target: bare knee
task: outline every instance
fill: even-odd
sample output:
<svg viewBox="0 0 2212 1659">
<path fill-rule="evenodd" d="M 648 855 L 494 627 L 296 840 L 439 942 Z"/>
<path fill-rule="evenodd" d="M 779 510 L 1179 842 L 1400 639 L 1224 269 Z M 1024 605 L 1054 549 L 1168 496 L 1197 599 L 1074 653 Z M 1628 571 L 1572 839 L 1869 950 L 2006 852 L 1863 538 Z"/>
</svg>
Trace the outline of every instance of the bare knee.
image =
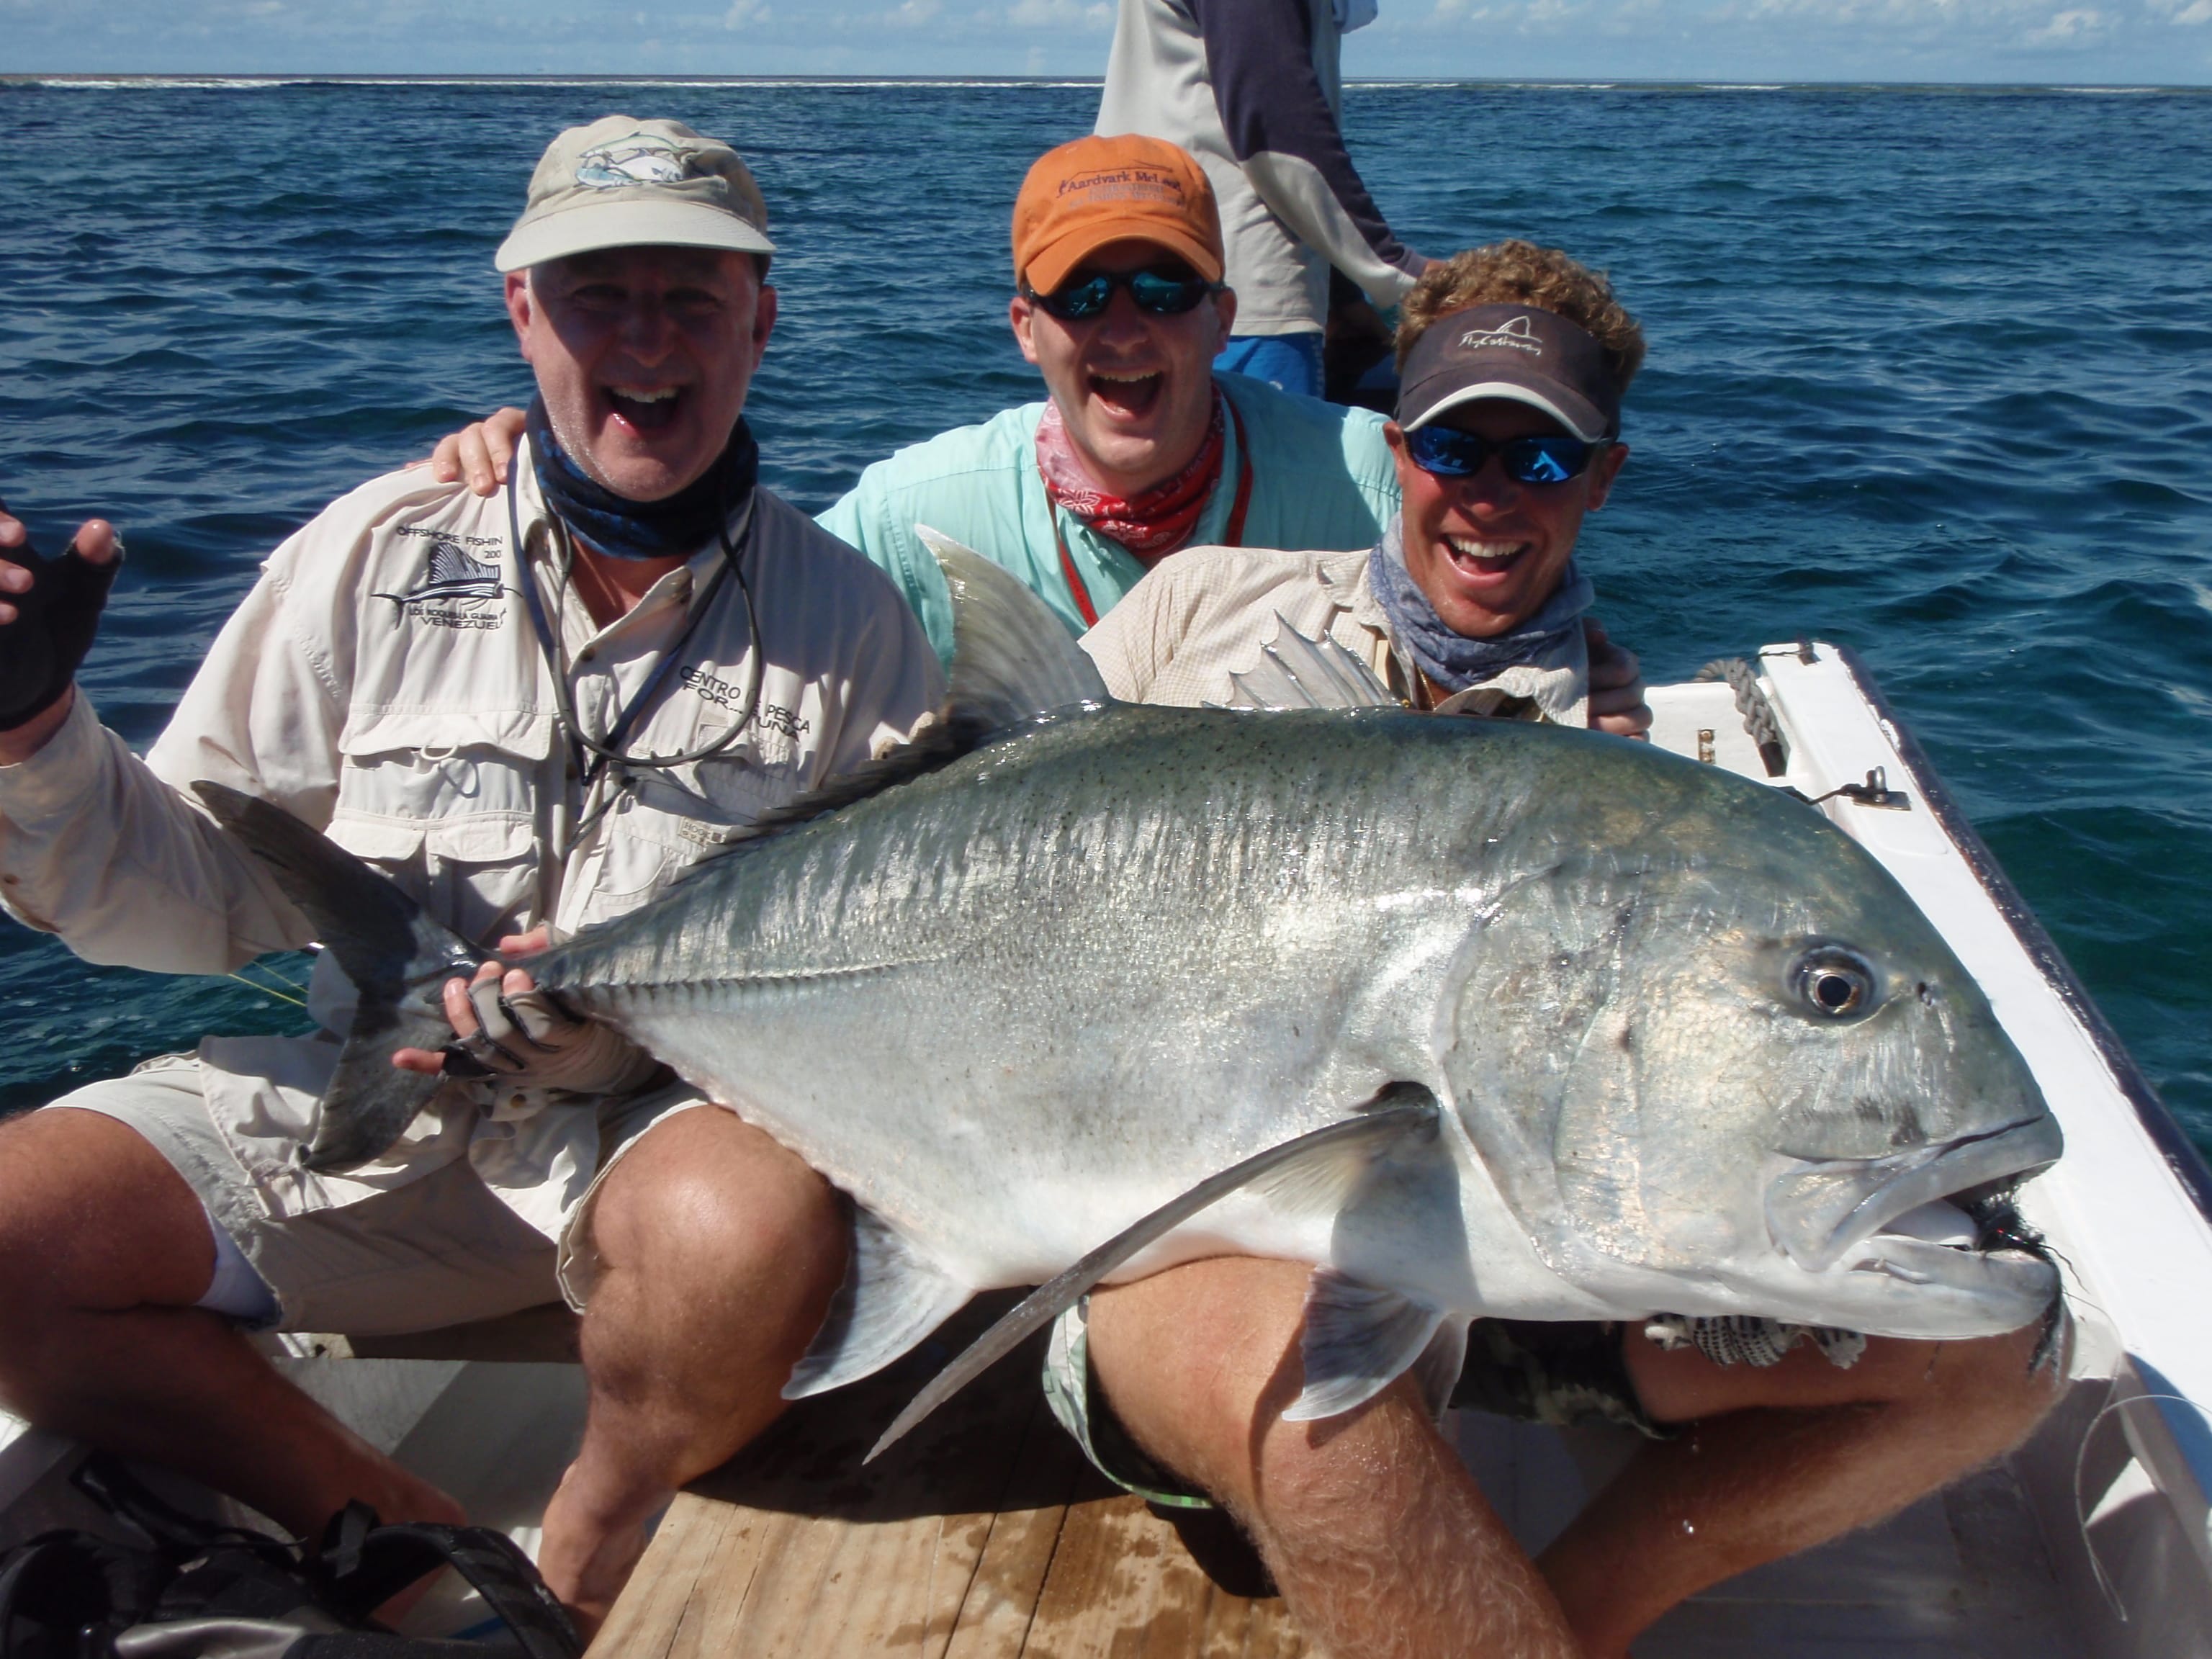
<svg viewBox="0 0 2212 1659">
<path fill-rule="evenodd" d="M 726 1110 L 697 1108 L 655 1125 L 614 1167 L 594 1200 L 590 1239 L 604 1272 L 652 1288 L 651 1302 L 660 1313 L 692 1326 L 741 1302 L 755 1330 L 805 1322 L 808 1337 L 844 1273 L 848 1230 L 841 1202 L 830 1185 L 795 1156 Z"/>
<path fill-rule="evenodd" d="M 214 1273 L 215 1244 L 200 1200 L 160 1153 L 133 1128 L 96 1112 L 67 1109 L 33 1113 L 0 1129 L 0 1327 L 37 1322 L 68 1310 L 113 1311 L 140 1306 L 189 1306 L 205 1293 Z"/>
<path fill-rule="evenodd" d="M 1089 1322 L 1089 1348 L 1100 1384 L 1118 1418 L 1149 1455 L 1234 1505 L 1254 1493 L 1263 1439 L 1303 1387 L 1297 1342 L 1309 1268 L 1302 1264 L 1256 1258 L 1224 1257 L 1193 1263 L 1093 1295 Z"/>
</svg>

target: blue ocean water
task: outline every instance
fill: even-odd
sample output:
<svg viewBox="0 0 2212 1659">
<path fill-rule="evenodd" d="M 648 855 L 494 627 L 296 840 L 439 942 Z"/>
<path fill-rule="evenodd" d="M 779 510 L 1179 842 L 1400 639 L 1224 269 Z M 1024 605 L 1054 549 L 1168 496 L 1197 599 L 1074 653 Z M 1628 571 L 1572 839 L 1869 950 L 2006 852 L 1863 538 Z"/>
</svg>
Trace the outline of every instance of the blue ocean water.
<svg viewBox="0 0 2212 1659">
<path fill-rule="evenodd" d="M 2212 94 L 2021 89 L 1394 85 L 1352 88 L 1345 123 L 1376 197 L 1411 244 L 1435 253 L 1512 234 L 1558 244 L 1611 272 L 1653 347 L 1628 405 L 1629 469 L 1583 543 L 1606 619 L 1662 679 L 1770 641 L 1813 634 L 1856 645 L 2179 1116 L 2212 1148 Z M 0 96 L 0 489 L 52 545 L 94 511 L 127 526 L 132 555 L 85 680 L 111 726 L 149 742 L 264 552 L 338 492 L 416 454 L 466 416 L 527 392 L 489 263 L 544 139 L 605 112 L 672 115 L 735 140 L 755 165 L 775 216 L 782 317 L 750 410 L 773 485 L 811 509 L 890 449 L 1040 394 L 1006 330 L 1010 202 L 1030 158 L 1090 125 L 1096 88 L 1041 84 L 11 83 Z M 216 1030 L 289 1029 L 296 1011 L 244 987 L 87 966 L 45 937 L 0 921 L 0 1110 L 26 1106 Z"/>
</svg>

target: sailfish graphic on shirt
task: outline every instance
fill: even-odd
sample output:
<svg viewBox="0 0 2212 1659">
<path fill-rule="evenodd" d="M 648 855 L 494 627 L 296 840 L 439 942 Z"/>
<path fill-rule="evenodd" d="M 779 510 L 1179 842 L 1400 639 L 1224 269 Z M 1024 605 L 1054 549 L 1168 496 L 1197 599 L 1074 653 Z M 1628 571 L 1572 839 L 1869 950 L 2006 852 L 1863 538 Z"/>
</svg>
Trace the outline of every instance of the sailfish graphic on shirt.
<svg viewBox="0 0 2212 1659">
<path fill-rule="evenodd" d="M 380 593 L 375 596 L 391 599 L 403 608 L 422 603 L 465 599 L 494 599 L 504 589 L 498 566 L 475 559 L 456 539 L 444 534 L 434 535 L 427 566 L 420 583 L 404 593 Z"/>
</svg>

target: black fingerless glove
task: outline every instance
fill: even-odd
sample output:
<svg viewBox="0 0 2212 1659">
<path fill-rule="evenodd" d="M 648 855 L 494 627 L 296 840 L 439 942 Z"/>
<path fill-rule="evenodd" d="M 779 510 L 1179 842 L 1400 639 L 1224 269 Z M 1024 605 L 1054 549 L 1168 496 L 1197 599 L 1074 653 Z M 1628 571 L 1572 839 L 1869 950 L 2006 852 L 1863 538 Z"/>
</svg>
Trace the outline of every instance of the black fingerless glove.
<svg viewBox="0 0 2212 1659">
<path fill-rule="evenodd" d="M 0 600 L 15 607 L 16 620 L 0 625 L 0 731 L 14 730 L 51 707 L 67 690 L 94 638 L 101 610 L 122 562 L 120 555 L 106 565 L 96 565 L 77 554 L 74 543 L 58 557 L 46 560 L 26 544 L 15 549 L 0 549 L 0 559 L 27 568 L 33 575 L 33 586 L 25 593 L 0 592 Z"/>
</svg>

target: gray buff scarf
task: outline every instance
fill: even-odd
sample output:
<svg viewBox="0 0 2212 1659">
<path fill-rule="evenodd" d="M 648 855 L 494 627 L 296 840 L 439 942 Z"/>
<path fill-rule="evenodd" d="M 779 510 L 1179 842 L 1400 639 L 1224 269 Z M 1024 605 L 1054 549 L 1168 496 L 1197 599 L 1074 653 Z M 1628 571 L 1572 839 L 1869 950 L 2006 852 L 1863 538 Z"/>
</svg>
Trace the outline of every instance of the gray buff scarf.
<svg viewBox="0 0 2212 1659">
<path fill-rule="evenodd" d="M 1580 630 L 1582 616 L 1594 602 L 1594 587 L 1571 559 L 1563 573 L 1559 588 L 1537 612 L 1516 628 L 1497 636 L 1473 639 L 1453 631 L 1411 576 L 1404 558 L 1400 517 L 1394 516 L 1370 556 L 1370 584 L 1388 619 L 1393 636 L 1432 682 L 1451 694 L 1465 690 L 1518 665 L 1546 664 Z"/>
</svg>

